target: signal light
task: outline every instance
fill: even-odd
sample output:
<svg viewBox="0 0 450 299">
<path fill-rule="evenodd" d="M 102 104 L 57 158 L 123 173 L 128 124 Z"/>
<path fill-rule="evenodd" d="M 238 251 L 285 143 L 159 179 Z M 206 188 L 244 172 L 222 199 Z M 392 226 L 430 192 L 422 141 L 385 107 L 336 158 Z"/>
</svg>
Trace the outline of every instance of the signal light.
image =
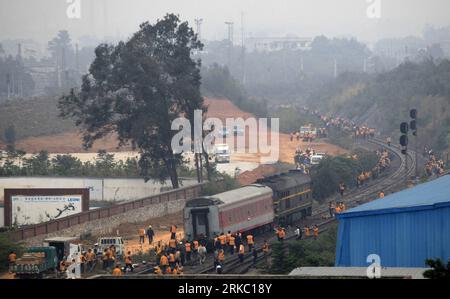
<svg viewBox="0 0 450 299">
<path fill-rule="evenodd" d="M 409 145 L 408 144 L 408 137 L 405 135 L 401 135 L 400 138 L 400 145 L 405 146 Z"/>
<path fill-rule="evenodd" d="M 404 122 L 402 122 L 400 126 L 400 129 L 401 133 L 406 134 L 408 133 L 409 128 L 408 123 Z"/>
</svg>

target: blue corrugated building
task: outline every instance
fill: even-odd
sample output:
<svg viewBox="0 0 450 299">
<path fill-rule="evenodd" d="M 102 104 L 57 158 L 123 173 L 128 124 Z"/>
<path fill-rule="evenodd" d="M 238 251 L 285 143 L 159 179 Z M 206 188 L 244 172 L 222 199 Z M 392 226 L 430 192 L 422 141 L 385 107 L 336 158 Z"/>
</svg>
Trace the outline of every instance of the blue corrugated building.
<svg viewBox="0 0 450 299">
<path fill-rule="evenodd" d="M 387 196 L 359 206 L 337 215 L 339 223 L 335 265 L 351 267 L 368 266 L 367 257 L 371 254 L 376 254 L 380 256 L 381 266 L 386 267 L 424 267 L 426 258 L 442 258 L 446 263 L 450 258 L 450 175 L 445 175 L 437 179 Z"/>
</svg>

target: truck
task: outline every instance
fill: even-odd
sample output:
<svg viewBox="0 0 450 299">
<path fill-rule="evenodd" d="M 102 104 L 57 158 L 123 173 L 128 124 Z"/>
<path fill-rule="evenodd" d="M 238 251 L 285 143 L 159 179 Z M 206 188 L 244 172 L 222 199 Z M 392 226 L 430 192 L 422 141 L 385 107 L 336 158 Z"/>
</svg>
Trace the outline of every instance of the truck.
<svg viewBox="0 0 450 299">
<path fill-rule="evenodd" d="M 42 278 L 45 273 L 50 273 L 56 271 L 58 263 L 56 247 L 51 246 L 45 247 L 33 247 L 27 248 L 23 254 L 12 266 L 11 271 L 16 274 L 17 278 Z"/>
<path fill-rule="evenodd" d="M 306 126 L 301 126 L 299 131 L 300 133 L 300 138 L 302 138 L 304 142 L 305 141 L 311 141 L 317 137 L 317 130 L 310 125 Z"/>
<path fill-rule="evenodd" d="M 65 256 L 67 260 L 69 256 L 76 252 L 81 252 L 82 250 L 81 246 L 79 243 L 79 239 L 76 237 L 53 237 L 55 238 L 51 238 L 45 239 L 43 244 L 44 246 L 48 246 L 56 248 L 56 254 L 58 262 L 62 260 Z"/>
<path fill-rule="evenodd" d="M 230 161 L 230 150 L 228 145 L 226 144 L 216 144 L 214 153 L 215 155 L 215 159 L 216 163 L 222 163 L 220 162 L 229 163 Z"/>
</svg>

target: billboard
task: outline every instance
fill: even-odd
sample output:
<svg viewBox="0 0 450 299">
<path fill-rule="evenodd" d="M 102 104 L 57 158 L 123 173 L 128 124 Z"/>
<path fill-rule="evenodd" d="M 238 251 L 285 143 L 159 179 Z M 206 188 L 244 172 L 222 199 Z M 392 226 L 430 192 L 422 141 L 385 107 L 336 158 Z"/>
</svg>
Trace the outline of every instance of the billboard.
<svg viewBox="0 0 450 299">
<path fill-rule="evenodd" d="M 21 227 L 21 226 L 37 224 L 50 221 L 58 220 L 65 217 L 84 212 L 89 210 L 89 189 L 66 189 L 62 188 L 46 189 L 38 189 L 5 189 L 5 208 L 4 213 L 5 219 L 5 226 Z"/>
<path fill-rule="evenodd" d="M 82 194 L 74 195 L 42 196 L 41 195 L 35 196 L 13 195 L 11 198 L 12 224 L 16 226 L 36 224 L 61 218 L 67 216 L 82 212 Z"/>
</svg>

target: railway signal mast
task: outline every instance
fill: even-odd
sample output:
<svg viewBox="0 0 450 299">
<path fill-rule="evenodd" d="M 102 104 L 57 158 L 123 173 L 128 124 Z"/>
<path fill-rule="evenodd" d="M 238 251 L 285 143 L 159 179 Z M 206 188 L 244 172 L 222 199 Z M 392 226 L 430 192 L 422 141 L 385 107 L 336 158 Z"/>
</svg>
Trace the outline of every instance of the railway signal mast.
<svg viewBox="0 0 450 299">
<path fill-rule="evenodd" d="M 402 134 L 400 137 L 400 144 L 402 147 L 401 153 L 404 155 L 405 155 L 405 185 L 407 188 L 408 184 L 408 178 L 407 155 L 408 137 L 407 135 L 409 130 L 409 126 L 407 122 L 402 122 L 400 125 L 400 131 Z"/>
<path fill-rule="evenodd" d="M 417 163 L 418 155 L 418 147 L 417 128 L 417 123 L 416 125 L 417 119 L 417 109 L 411 109 L 410 112 L 410 117 L 411 119 L 410 124 L 409 126 L 412 131 L 412 134 L 415 138 L 415 144 L 414 142 L 415 148 L 415 162 L 416 160 L 415 169 L 415 176 L 416 180 L 417 180 L 419 176 L 418 171 L 418 161 Z"/>
</svg>

